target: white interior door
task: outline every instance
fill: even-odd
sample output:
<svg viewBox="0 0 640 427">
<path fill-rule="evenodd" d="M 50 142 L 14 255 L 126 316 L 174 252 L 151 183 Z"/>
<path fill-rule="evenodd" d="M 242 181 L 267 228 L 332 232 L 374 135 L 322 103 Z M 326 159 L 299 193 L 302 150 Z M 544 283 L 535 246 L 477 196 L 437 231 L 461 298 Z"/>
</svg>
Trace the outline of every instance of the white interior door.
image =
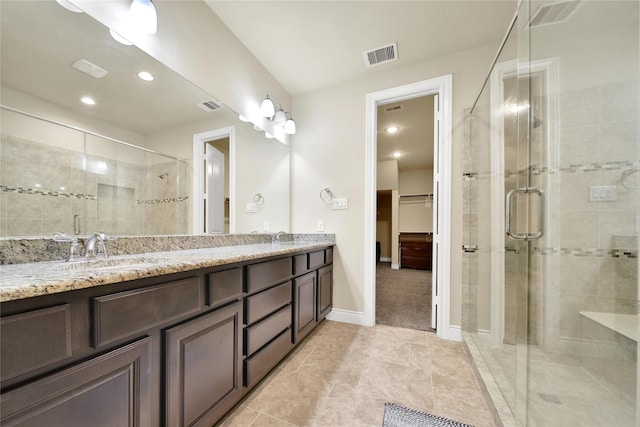
<svg viewBox="0 0 640 427">
<path fill-rule="evenodd" d="M 224 233 L 224 207 L 225 195 L 224 191 L 225 185 L 225 158 L 223 153 L 207 143 L 205 146 L 205 190 L 204 194 L 205 204 L 205 233 L 209 234 Z"/>
</svg>

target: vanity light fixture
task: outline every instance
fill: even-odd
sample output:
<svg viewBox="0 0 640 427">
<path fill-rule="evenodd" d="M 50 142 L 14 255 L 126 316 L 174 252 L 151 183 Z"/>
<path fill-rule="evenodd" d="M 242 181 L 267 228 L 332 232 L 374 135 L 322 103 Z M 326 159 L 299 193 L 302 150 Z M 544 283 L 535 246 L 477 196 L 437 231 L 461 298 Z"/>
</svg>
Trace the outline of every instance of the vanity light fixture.
<svg viewBox="0 0 640 427">
<path fill-rule="evenodd" d="M 155 34 L 157 31 L 157 11 L 151 0 L 133 0 L 129 10 L 129 16 L 131 20 L 131 23 L 134 27 L 147 34 Z"/>
<path fill-rule="evenodd" d="M 272 118 L 275 114 L 275 106 L 273 102 L 269 97 L 267 94 L 267 97 L 262 101 L 261 106 L 261 113 L 264 117 L 268 118 Z"/>
<path fill-rule="evenodd" d="M 399 128 L 398 126 L 391 126 L 389 127 L 388 127 L 384 130 L 388 133 L 393 134 L 397 132 L 398 132 Z"/>
<path fill-rule="evenodd" d="M 286 121 L 284 127 L 284 132 L 287 134 L 292 135 L 296 133 L 296 125 L 293 119 L 292 118 L 291 113 L 287 113 L 285 114 L 289 114 L 289 118 Z"/>
<path fill-rule="evenodd" d="M 149 82 L 154 80 L 154 79 L 153 75 L 146 71 L 140 71 L 142 72 L 138 73 L 138 77 L 143 80 Z"/>
<path fill-rule="evenodd" d="M 91 105 L 91 106 L 96 104 L 96 101 L 92 98 L 88 96 L 85 96 L 81 98 L 81 102 L 87 105 Z"/>
<path fill-rule="evenodd" d="M 280 108 L 275 114 L 273 120 L 274 124 L 282 126 L 286 123 L 287 119 L 285 111 Z"/>
</svg>

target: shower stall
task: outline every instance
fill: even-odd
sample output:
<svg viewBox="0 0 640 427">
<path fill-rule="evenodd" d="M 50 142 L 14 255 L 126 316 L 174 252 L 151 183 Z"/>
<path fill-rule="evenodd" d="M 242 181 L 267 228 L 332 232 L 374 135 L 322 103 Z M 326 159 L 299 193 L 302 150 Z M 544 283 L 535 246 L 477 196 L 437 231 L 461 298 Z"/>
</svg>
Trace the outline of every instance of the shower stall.
<svg viewBox="0 0 640 427">
<path fill-rule="evenodd" d="M 558 2 L 523 0 L 476 101 L 465 117 L 464 159 L 463 338 L 496 409 L 496 416 L 504 426 L 638 426 L 638 234 L 640 230 L 640 148 L 639 139 L 640 49 L 639 1 L 579 0 Z"/>
</svg>

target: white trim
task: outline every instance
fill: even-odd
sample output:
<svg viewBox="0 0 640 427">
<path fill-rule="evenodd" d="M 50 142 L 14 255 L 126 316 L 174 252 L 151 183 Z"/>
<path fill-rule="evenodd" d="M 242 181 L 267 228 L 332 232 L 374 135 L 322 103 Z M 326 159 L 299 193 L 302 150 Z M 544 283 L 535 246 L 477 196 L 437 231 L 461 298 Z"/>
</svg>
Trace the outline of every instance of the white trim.
<svg viewBox="0 0 640 427">
<path fill-rule="evenodd" d="M 193 137 L 193 171 L 192 178 L 193 188 L 192 219 L 192 233 L 197 235 L 204 234 L 195 230 L 202 230 L 204 222 L 203 213 L 203 200 L 200 196 L 203 192 L 202 183 L 204 155 L 204 143 L 210 141 L 229 137 L 229 196 L 230 200 L 229 225 L 229 233 L 235 233 L 235 175 L 236 171 L 235 166 L 235 126 L 230 126 L 192 135 Z"/>
<path fill-rule="evenodd" d="M 392 264 L 391 267 L 391 269 L 395 270 L 399 270 L 400 268 L 400 264 Z"/>
<path fill-rule="evenodd" d="M 447 339 L 455 341 L 462 341 L 462 337 L 461 326 L 455 325 L 450 325 L 449 327 L 449 331 Z"/>
<path fill-rule="evenodd" d="M 363 326 L 374 326 L 367 323 L 366 317 L 364 312 L 359 312 L 348 310 L 333 308 L 331 312 L 325 317 L 329 320 L 360 325 Z"/>
<path fill-rule="evenodd" d="M 391 257 L 380 257 L 380 262 L 382 262 L 391 263 L 392 261 Z"/>
<path fill-rule="evenodd" d="M 434 146 L 439 146 L 437 162 L 442 166 L 438 174 L 434 173 L 435 181 L 440 181 L 440 203 L 438 207 L 437 217 L 441 219 L 438 236 L 434 232 L 434 245 L 438 248 L 436 269 L 440 289 L 436 304 L 440 307 L 437 311 L 438 325 L 437 334 L 442 338 L 460 340 L 460 333 L 451 329 L 450 320 L 451 222 L 451 157 L 452 145 L 451 141 L 452 121 L 452 74 L 367 94 L 366 101 L 365 185 L 364 258 L 364 317 L 365 325 L 375 325 L 375 233 L 376 191 L 376 150 L 377 108 L 378 104 L 390 103 L 427 95 L 439 94 L 441 119 L 439 123 L 441 131 L 439 143 L 434 140 Z"/>
</svg>

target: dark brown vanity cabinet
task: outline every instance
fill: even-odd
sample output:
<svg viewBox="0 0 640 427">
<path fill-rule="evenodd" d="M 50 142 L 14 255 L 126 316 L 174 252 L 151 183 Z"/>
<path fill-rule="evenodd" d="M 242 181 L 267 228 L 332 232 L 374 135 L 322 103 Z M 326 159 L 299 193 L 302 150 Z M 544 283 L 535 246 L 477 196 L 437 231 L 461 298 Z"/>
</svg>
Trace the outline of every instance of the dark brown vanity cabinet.
<svg viewBox="0 0 640 427">
<path fill-rule="evenodd" d="M 243 392 L 241 362 L 242 302 L 238 301 L 230 305 L 171 328 L 165 331 L 166 361 L 166 400 L 166 426 L 210 426 L 236 404 Z"/>
<path fill-rule="evenodd" d="M 296 344 L 312 331 L 319 322 L 325 318 L 332 308 L 333 294 L 333 272 L 332 267 L 333 255 L 332 248 L 305 254 L 306 258 L 299 255 L 296 263 L 297 273 L 307 272 L 294 279 L 294 325 L 293 339 Z"/>
<path fill-rule="evenodd" d="M 181 272 L 6 302 L 0 304 L 0 384 L 0 426 L 212 426 L 280 362 L 326 315 L 332 308 L 332 252 L 331 248 Z"/>
<path fill-rule="evenodd" d="M 287 257 L 246 266 L 247 276 L 245 287 L 248 293 L 245 298 L 244 361 L 244 383 L 246 387 L 251 388 L 282 360 L 293 347 L 291 335 L 292 315 L 292 257 Z"/>
<path fill-rule="evenodd" d="M 5 426 L 46 426 L 50 427 L 89 426 L 107 427 L 116 426 L 151 426 L 150 384 L 151 376 L 150 343 L 151 339 L 147 337 L 104 354 L 3 394 L 0 398 L 2 414 L 0 425 Z"/>
</svg>

